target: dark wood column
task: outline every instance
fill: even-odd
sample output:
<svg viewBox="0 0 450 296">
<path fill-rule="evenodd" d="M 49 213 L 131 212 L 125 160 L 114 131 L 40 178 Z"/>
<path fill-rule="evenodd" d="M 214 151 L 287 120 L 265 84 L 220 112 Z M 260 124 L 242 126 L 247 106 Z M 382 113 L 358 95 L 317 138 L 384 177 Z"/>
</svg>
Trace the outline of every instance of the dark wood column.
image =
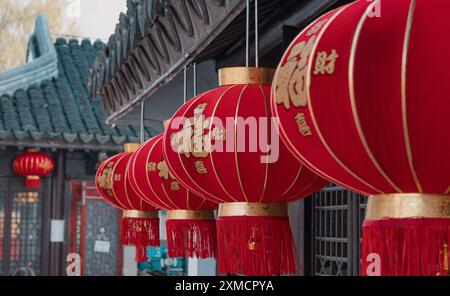
<svg viewBox="0 0 450 296">
<path fill-rule="evenodd" d="M 64 213 L 64 196 L 65 192 L 64 188 L 65 182 L 65 154 L 64 150 L 58 150 L 57 154 L 56 167 L 56 172 L 53 177 L 50 213 L 50 220 L 65 220 Z M 63 269 L 63 265 L 65 261 L 65 258 L 63 258 L 63 252 L 64 242 L 52 242 L 50 239 L 49 258 L 49 272 L 51 276 L 61 276 L 66 274 Z M 48 223 L 52 223 L 51 221 Z"/>
</svg>

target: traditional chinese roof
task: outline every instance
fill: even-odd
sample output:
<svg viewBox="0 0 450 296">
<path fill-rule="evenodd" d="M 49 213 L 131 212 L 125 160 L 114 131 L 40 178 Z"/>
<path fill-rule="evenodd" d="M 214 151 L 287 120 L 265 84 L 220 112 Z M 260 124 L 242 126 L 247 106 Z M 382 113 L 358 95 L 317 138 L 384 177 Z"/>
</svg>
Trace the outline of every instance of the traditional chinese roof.
<svg viewBox="0 0 450 296">
<path fill-rule="evenodd" d="M 89 85 L 89 91 L 92 96 L 102 95 L 108 123 L 123 122 L 132 122 L 136 117 L 136 106 L 143 100 L 151 100 L 174 80 L 184 68 L 194 62 L 198 64 L 207 61 L 216 61 L 218 66 L 244 66 L 246 0 L 194 0 L 188 1 L 166 0 L 127 0 L 128 10 L 120 15 L 115 32 L 110 38 L 104 51 L 99 53 L 93 65 Z M 260 53 L 273 58 L 273 62 L 269 66 L 278 62 L 277 58 L 282 52 L 285 27 L 302 28 L 310 21 L 337 3 L 349 2 L 353 0 L 259 0 L 260 38 Z M 146 108 L 146 115 L 153 119 L 156 117 L 151 109 Z M 168 97 L 163 103 L 173 105 L 176 98 Z M 251 24 L 255 23 L 252 15 Z M 250 46 L 254 48 L 253 39 Z"/>
<path fill-rule="evenodd" d="M 115 32 L 110 38 L 104 51 L 99 54 L 93 66 L 93 71 L 89 85 L 90 92 L 94 96 L 101 95 L 105 97 L 105 112 L 110 116 L 114 113 L 119 113 L 118 117 L 129 112 L 134 105 L 138 104 L 141 100 L 150 96 L 161 86 L 172 80 L 185 66 L 190 64 L 197 55 L 204 50 L 225 27 L 245 8 L 246 0 L 199 0 L 187 1 L 165 0 L 127 0 L 128 8 L 127 12 L 121 14 Z"/>
<path fill-rule="evenodd" d="M 4 88 L 0 94 L 0 146 L 13 146 L 70 149 L 101 150 L 121 150 L 124 142 L 138 142 L 139 129 L 133 126 L 125 125 L 119 125 L 114 128 L 106 125 L 102 97 L 98 96 L 91 101 L 88 95 L 87 81 L 89 74 L 89 69 L 97 53 L 103 50 L 105 46 L 100 40 L 92 44 L 88 39 L 83 41 L 59 39 L 53 44 L 50 38 L 45 20 L 40 16 L 37 21 L 37 29 L 30 40 L 29 53 L 29 62 L 23 66 L 8 71 L 10 75 L 9 81 L 15 81 L 11 75 L 18 73 L 27 79 L 22 79 L 21 83 L 9 84 L 9 88 Z M 43 42 L 52 44 L 47 52 L 40 51 Z M 155 135 L 155 130 L 146 129 L 147 137 Z M 42 57 L 46 54 L 47 64 L 37 63 Z M 5 79 L 0 74 L 0 87 Z M 48 57 L 49 52 L 53 55 L 54 61 Z M 54 70 L 46 71 L 51 68 L 48 64 L 54 65 Z"/>
</svg>

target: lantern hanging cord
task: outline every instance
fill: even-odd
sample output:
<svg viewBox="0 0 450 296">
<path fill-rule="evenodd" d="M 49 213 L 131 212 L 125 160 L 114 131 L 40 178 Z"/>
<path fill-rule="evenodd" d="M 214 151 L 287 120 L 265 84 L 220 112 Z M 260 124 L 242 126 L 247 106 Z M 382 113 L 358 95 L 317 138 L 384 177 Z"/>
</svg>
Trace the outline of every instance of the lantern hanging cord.
<svg viewBox="0 0 450 296">
<path fill-rule="evenodd" d="M 259 5 L 258 0 L 254 0 L 254 4 L 255 26 L 255 67 L 259 67 Z M 246 19 L 246 67 L 249 67 L 250 63 L 250 24 L 251 4 L 251 0 L 247 0 Z"/>
<path fill-rule="evenodd" d="M 194 93 L 194 97 L 197 96 L 198 92 L 197 77 L 197 64 L 195 63 L 193 63 L 193 81 Z"/>
<path fill-rule="evenodd" d="M 255 2 L 255 67 L 259 67 L 259 17 L 258 10 L 259 6 L 258 4 L 258 0 L 254 0 Z"/>
<path fill-rule="evenodd" d="M 246 17 L 246 67 L 249 67 L 249 61 L 250 43 L 250 0 L 247 0 Z"/>
<path fill-rule="evenodd" d="M 185 65 L 184 70 L 183 88 L 184 94 L 184 104 L 187 103 L 187 90 L 188 92 L 187 85 L 187 68 Z"/>
<path fill-rule="evenodd" d="M 145 100 L 142 100 L 141 105 L 141 109 L 140 132 L 140 144 L 144 144 L 145 140 L 145 128 L 144 124 L 145 106 Z"/>
</svg>

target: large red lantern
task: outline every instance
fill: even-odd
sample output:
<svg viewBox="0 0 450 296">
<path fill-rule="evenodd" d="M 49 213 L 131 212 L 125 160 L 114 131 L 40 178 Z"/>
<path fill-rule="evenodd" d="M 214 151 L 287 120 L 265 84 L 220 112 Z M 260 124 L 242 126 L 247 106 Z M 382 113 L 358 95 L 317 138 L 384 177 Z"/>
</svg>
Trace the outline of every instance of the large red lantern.
<svg viewBox="0 0 450 296">
<path fill-rule="evenodd" d="M 164 142 L 164 154 L 170 170 L 178 180 L 191 190 L 221 204 L 218 218 L 219 270 L 223 273 L 236 273 L 248 275 L 269 275 L 292 274 L 296 272 L 295 249 L 291 234 L 286 203 L 303 198 L 321 189 L 327 183 L 300 164 L 278 139 L 278 135 L 272 124 L 269 112 L 270 86 L 273 70 L 259 68 L 227 68 L 220 72 L 222 87 L 206 92 L 191 100 L 175 114 L 165 135 Z"/>
<path fill-rule="evenodd" d="M 283 140 L 298 159 L 320 175 L 351 190 L 370 196 L 363 231 L 362 274 L 378 272 L 369 268 L 377 265 L 367 263 L 371 253 L 381 255 L 381 275 L 436 275 L 444 272 L 450 233 L 450 140 L 448 136 L 450 125 L 449 74 L 447 70 L 447 54 L 450 50 L 450 38 L 445 38 L 450 28 L 448 13 L 450 2 L 445 0 L 379 0 L 371 2 L 360 0 L 328 13 L 313 23 L 296 38 L 287 51 L 279 67 L 273 84 L 272 109 L 280 121 L 280 129 Z"/>
<path fill-rule="evenodd" d="M 20 155 L 14 160 L 13 164 L 13 168 L 15 173 L 26 178 L 25 184 L 27 189 L 39 189 L 41 185 L 41 178 L 49 175 L 53 172 L 54 168 L 54 162 L 52 158 L 47 154 L 41 153 L 33 149 L 31 149 L 27 152 Z"/>
<path fill-rule="evenodd" d="M 124 211 L 122 219 L 122 244 L 136 246 L 136 258 L 138 262 L 143 262 L 147 261 L 146 246 L 160 246 L 158 209 L 141 199 L 134 191 L 129 181 L 128 168 L 129 163 L 132 153 L 126 152 L 114 156 L 101 164 L 97 172 L 96 179 L 96 183 L 97 189 L 103 198 L 112 205 Z"/>
<path fill-rule="evenodd" d="M 140 196 L 150 203 L 160 208 L 168 211 L 167 223 L 166 224 L 168 248 L 169 256 L 173 258 L 182 257 L 211 258 L 216 256 L 216 229 L 214 217 L 214 211 L 217 207 L 217 204 L 209 201 L 187 190 L 176 180 L 175 180 L 164 159 L 162 149 L 162 134 L 150 140 L 141 146 L 134 154 L 130 163 L 130 177 L 131 183 Z"/>
</svg>

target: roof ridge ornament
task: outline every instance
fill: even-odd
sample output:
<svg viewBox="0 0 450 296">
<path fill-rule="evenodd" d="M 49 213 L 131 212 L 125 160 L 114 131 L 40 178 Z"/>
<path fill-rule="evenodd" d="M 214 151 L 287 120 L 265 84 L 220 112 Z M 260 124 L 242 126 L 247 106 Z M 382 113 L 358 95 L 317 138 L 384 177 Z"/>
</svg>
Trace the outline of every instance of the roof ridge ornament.
<svg viewBox="0 0 450 296">
<path fill-rule="evenodd" d="M 29 49 L 28 53 L 29 57 L 29 61 L 25 64 L 0 73 L 0 95 L 13 95 L 18 89 L 26 89 L 33 84 L 39 84 L 46 80 L 52 79 L 58 75 L 58 64 L 57 55 L 51 36 L 46 18 L 41 14 L 39 14 L 36 19 L 34 32 L 29 41 Z"/>
</svg>

